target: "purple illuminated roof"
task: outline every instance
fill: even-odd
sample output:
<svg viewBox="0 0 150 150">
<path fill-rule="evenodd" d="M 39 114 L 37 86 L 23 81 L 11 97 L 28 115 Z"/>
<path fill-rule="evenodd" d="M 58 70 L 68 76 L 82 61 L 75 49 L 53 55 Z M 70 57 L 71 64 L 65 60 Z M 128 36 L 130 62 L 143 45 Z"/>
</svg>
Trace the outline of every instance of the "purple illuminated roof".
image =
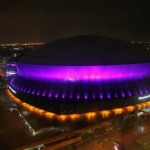
<svg viewBox="0 0 150 150">
<path fill-rule="evenodd" d="M 146 49 L 141 46 L 137 45 L 124 41 L 115 39 L 98 36 L 75 36 L 77 37 L 68 38 L 55 41 L 43 46 L 36 50 L 20 58 L 17 63 L 18 75 L 25 78 L 31 79 L 46 80 L 69 81 L 99 81 L 116 80 L 135 79 L 139 79 L 145 77 L 150 77 L 150 70 L 149 72 L 150 65 L 150 58 L 148 54 Z"/>
<path fill-rule="evenodd" d="M 18 63 L 17 65 L 18 75 L 21 77 L 27 78 L 29 79 L 46 80 L 69 81 L 106 81 L 113 80 L 140 79 L 144 77 L 150 77 L 150 63 L 130 64 L 114 65 L 94 66 L 56 66 L 42 65 L 24 64 Z"/>
</svg>

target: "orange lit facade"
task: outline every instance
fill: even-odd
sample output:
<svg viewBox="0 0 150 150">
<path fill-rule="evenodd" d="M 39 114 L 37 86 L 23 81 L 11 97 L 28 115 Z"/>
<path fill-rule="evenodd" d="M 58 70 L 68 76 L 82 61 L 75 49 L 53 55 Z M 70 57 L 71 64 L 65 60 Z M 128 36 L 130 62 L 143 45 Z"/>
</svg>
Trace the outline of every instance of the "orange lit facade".
<svg viewBox="0 0 150 150">
<path fill-rule="evenodd" d="M 92 112 L 78 114 L 74 114 L 60 115 L 50 112 L 46 111 L 30 105 L 22 101 L 16 97 L 8 90 L 7 89 L 7 93 L 9 96 L 13 101 L 29 111 L 38 115 L 44 117 L 48 119 L 56 119 L 60 121 L 65 121 L 69 120 L 73 121 L 80 120 L 82 118 L 86 118 L 88 120 L 92 120 L 96 118 L 97 117 L 107 118 L 114 115 L 119 115 L 124 113 L 128 113 L 132 112 L 136 110 L 140 110 L 144 108 L 150 107 L 150 101 L 139 104 L 133 106 L 129 106 L 120 108 L 110 109 L 112 110 L 107 110 Z"/>
</svg>

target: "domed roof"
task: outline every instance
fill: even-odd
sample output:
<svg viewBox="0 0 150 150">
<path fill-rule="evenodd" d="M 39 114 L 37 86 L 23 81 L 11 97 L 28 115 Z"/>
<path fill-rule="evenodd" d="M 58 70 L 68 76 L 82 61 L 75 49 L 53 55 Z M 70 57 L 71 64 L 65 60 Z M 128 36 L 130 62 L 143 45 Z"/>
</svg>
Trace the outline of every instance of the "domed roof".
<svg viewBox="0 0 150 150">
<path fill-rule="evenodd" d="M 49 43 L 31 52 L 24 56 L 23 56 L 19 59 L 19 63 L 35 64 L 48 65 L 59 65 L 63 66 L 68 65 L 66 66 L 77 65 L 75 66 L 84 65 L 101 65 L 120 64 L 137 63 L 146 62 L 150 61 L 150 58 L 147 51 L 143 46 L 131 43 L 121 40 L 110 38 L 100 36 L 86 35 L 84 36 L 79 36 L 71 37 L 54 41 L 54 42 Z"/>
</svg>

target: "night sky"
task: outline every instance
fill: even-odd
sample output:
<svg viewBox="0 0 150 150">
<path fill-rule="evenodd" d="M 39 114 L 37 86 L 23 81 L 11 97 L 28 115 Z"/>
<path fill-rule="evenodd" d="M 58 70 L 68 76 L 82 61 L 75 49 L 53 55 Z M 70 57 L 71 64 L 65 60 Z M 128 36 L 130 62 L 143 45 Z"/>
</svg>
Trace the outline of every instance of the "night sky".
<svg viewBox="0 0 150 150">
<path fill-rule="evenodd" d="M 103 0 L 87 2 L 89 0 L 24 0 L 0 0 L 0 43 L 21 42 L 46 42 L 65 37 L 76 35 L 89 34 L 94 34 L 115 37 L 128 40 L 150 40 L 150 9 L 149 0 L 140 0 L 142 1 L 134 0 Z"/>
</svg>

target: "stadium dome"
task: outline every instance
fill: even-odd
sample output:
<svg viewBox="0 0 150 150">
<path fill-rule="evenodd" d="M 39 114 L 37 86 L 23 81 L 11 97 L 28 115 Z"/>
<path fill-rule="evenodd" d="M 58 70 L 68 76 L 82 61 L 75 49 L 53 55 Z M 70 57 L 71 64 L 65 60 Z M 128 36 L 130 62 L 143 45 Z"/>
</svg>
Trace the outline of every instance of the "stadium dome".
<svg viewBox="0 0 150 150">
<path fill-rule="evenodd" d="M 47 44 L 39 48 L 20 58 L 19 61 L 20 63 L 50 65 L 66 65 L 64 66 L 73 65 L 77 66 L 88 65 L 106 65 L 119 64 L 136 63 L 150 61 L 150 59 L 145 48 L 140 45 L 133 44 L 128 42 L 116 39 L 109 38 L 98 36 L 74 36 L 76 37 L 67 38 L 55 41 Z"/>
<path fill-rule="evenodd" d="M 74 37 L 62 39 L 49 43 L 19 58 L 16 64 L 17 70 L 17 74 L 10 82 L 9 89 L 15 96 L 32 105 L 58 114 L 63 114 L 80 113 L 96 111 L 138 104 L 144 101 L 148 101 L 150 90 L 150 58 L 147 51 L 143 46 L 116 39 L 98 36 L 78 36 Z"/>
</svg>

